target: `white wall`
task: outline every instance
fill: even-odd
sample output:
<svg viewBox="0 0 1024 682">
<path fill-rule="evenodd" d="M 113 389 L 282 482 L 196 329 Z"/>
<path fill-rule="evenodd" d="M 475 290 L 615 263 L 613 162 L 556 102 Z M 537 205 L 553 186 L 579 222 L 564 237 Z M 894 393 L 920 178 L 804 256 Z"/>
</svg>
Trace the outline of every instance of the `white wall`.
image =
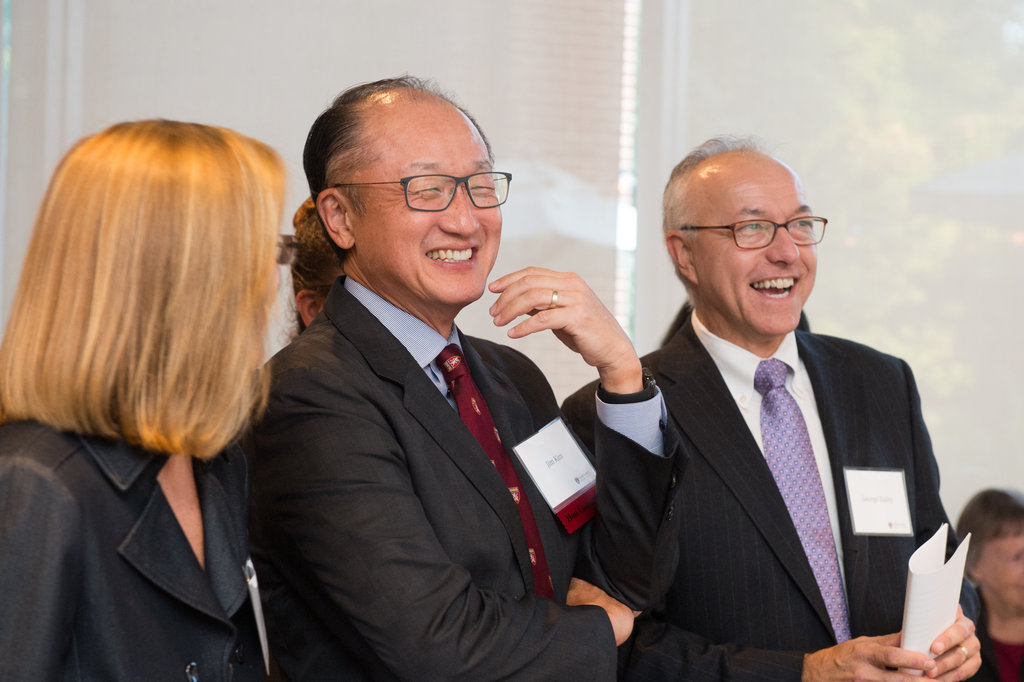
<svg viewBox="0 0 1024 682">
<path fill-rule="evenodd" d="M 149 0 L 49 0 L 37 3 L 17 2 L 13 8 L 8 195 L 1 212 L 3 241 L 2 312 L 5 320 L 36 207 L 56 161 L 75 140 L 120 120 L 163 117 L 225 125 L 270 143 L 284 156 L 290 171 L 288 207 L 297 207 L 308 193 L 301 167 L 301 150 L 310 124 L 340 91 L 356 83 L 407 73 L 434 78 L 474 113 L 493 142 L 499 169 L 513 169 L 512 202 L 507 206 L 503 245 L 495 275 L 537 263 L 584 272 L 602 296 L 612 301 L 616 182 L 622 46 L 622 2 L 574 0 L 551 6 L 543 0 L 519 0 L 513 3 L 377 1 L 366 3 L 309 0 L 299 3 L 240 0 L 161 2 Z M 591 370 L 550 335 L 516 342 L 548 373 L 564 395 L 591 378 Z M 505 339 L 485 313 L 494 297 L 488 295 L 464 314 L 459 323 L 471 333 Z M 292 318 L 284 311 L 281 326 L 271 331 L 271 345 L 280 346 L 287 338 Z M 589 221 L 584 230 L 577 229 L 578 217 Z M 281 231 L 292 232 L 288 219 Z"/>
<path fill-rule="evenodd" d="M 953 516 L 976 488 L 1024 484 L 1020 309 L 1024 299 L 1024 229 L 1020 225 L 1024 170 L 1004 169 L 1002 194 L 977 200 L 979 190 L 954 193 L 943 178 L 967 188 L 970 180 L 956 176 L 1024 146 L 1024 34 L 1020 0 L 980 0 L 974 3 L 822 3 L 811 0 L 647 0 L 643 3 L 637 137 L 639 234 L 634 337 L 641 353 L 653 349 L 683 296 L 660 245 L 660 194 L 669 170 L 688 149 L 714 133 L 758 133 L 803 176 L 814 209 L 832 220 L 822 246 L 817 287 L 807 309 L 814 330 L 857 339 L 906 358 L 915 369 L 944 479 L 943 495 Z M 272 1 L 20 0 L 13 2 L 7 110 L 10 122 L 0 221 L 0 314 L 6 317 L 37 204 L 56 160 L 73 141 L 119 120 L 160 116 L 227 125 L 273 144 L 287 160 L 291 177 L 288 206 L 297 206 L 306 194 L 300 154 L 309 124 L 337 93 L 352 84 L 407 72 L 435 78 L 476 114 L 495 147 L 499 167 L 515 172 L 497 275 L 530 263 L 582 271 L 606 302 L 613 300 L 615 210 L 622 56 L 622 0 L 518 0 L 512 3 L 306 0 L 292 4 Z M 549 336 L 518 343 L 550 376 L 562 397 L 593 375 Z M 484 312 L 489 296 L 459 321 L 471 333 L 495 335 Z M 283 343 L 285 321 L 272 340 Z"/>
<path fill-rule="evenodd" d="M 906 359 L 914 369 L 942 478 L 942 496 L 954 521 L 967 498 L 982 487 L 1024 486 L 1024 356 L 1020 351 L 1024 295 L 1024 4 L 1017 0 L 917 3 L 718 0 L 644 2 L 646 62 L 642 68 L 639 197 L 640 225 L 637 346 L 643 351 L 654 347 L 682 292 L 667 270 L 660 234 L 658 199 L 670 169 L 687 151 L 715 133 L 756 134 L 802 177 L 813 211 L 831 220 L 819 252 L 818 281 L 806 308 L 813 331 L 850 338 Z"/>
</svg>

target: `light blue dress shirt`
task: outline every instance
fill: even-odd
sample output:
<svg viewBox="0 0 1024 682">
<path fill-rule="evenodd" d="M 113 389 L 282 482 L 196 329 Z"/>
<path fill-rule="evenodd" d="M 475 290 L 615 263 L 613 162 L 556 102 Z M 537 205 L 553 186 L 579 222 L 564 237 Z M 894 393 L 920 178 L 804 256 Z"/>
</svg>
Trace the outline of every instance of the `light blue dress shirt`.
<svg viewBox="0 0 1024 682">
<path fill-rule="evenodd" d="M 454 343 L 461 349 L 457 327 L 453 324 L 450 336 L 446 339 L 422 320 L 396 307 L 350 277 L 344 279 L 344 287 L 399 340 L 454 409 L 457 408 L 435 359 L 447 345 Z M 595 397 L 597 404 L 597 415 L 602 423 L 659 456 L 663 456 L 664 452 L 662 432 L 667 413 L 659 388 L 656 397 L 640 402 L 623 404 L 608 404 Z"/>
</svg>

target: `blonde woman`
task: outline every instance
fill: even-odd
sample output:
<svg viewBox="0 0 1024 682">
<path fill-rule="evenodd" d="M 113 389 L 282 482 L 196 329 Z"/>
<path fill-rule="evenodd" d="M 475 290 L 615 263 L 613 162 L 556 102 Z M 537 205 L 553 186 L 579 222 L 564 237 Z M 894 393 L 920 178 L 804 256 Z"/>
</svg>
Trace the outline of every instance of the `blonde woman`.
<svg viewBox="0 0 1024 682">
<path fill-rule="evenodd" d="M 277 285 L 275 258 L 285 176 L 281 159 L 268 146 L 227 129 L 163 120 L 119 124 L 77 143 L 58 165 L 40 208 L 0 353 L 0 669 L 0 680 L 263 680 L 265 669 L 246 546 L 247 484 L 244 458 L 234 441 L 266 400 L 262 340 Z"/>
</svg>

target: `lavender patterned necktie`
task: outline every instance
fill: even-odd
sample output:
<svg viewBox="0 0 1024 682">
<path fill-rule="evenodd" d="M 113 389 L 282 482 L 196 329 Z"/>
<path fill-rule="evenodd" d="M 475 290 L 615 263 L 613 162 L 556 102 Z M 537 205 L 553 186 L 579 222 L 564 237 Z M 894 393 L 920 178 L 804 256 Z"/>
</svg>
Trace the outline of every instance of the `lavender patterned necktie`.
<svg viewBox="0 0 1024 682">
<path fill-rule="evenodd" d="M 764 450 L 767 462 L 792 519 L 826 605 L 838 643 L 850 639 L 847 602 L 821 479 L 804 419 L 797 403 L 784 386 L 788 366 L 780 360 L 768 359 L 760 362 L 755 373 L 754 387 L 763 397 L 761 408 L 761 427 Z"/>
</svg>

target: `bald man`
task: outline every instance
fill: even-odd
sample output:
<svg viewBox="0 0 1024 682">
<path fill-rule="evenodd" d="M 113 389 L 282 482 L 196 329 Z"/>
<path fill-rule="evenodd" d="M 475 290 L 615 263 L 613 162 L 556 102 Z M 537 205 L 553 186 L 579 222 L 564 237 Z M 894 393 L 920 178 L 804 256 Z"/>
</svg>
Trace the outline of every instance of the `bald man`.
<svg viewBox="0 0 1024 682">
<path fill-rule="evenodd" d="M 979 645 L 972 621 L 957 611 L 954 623 L 931 644 L 935 657 L 898 648 L 909 556 L 947 520 L 938 493 L 938 474 L 912 373 L 905 362 L 848 341 L 796 331 L 804 304 L 814 287 L 817 250 L 828 221 L 812 212 L 797 174 L 747 139 L 713 138 L 696 149 L 675 167 L 665 191 L 663 223 L 667 248 L 695 309 L 689 321 L 659 350 L 641 359 L 661 387 L 670 414 L 682 436 L 689 463 L 680 481 L 683 518 L 679 539 L 680 562 L 665 604 L 637 622 L 631 646 L 623 656 L 627 679 L 765 680 L 905 679 L 891 668 L 921 669 L 942 680 L 962 680 L 979 668 Z M 854 525 L 861 498 L 847 490 L 880 484 L 887 486 L 897 504 L 885 512 L 888 526 Z M 568 398 L 562 410 L 585 442 L 594 431 L 594 385 Z M 976 594 L 966 585 L 961 600 L 970 614 L 976 613 Z M 950 532 L 948 551 L 956 548 L 956 535 Z"/>
</svg>

